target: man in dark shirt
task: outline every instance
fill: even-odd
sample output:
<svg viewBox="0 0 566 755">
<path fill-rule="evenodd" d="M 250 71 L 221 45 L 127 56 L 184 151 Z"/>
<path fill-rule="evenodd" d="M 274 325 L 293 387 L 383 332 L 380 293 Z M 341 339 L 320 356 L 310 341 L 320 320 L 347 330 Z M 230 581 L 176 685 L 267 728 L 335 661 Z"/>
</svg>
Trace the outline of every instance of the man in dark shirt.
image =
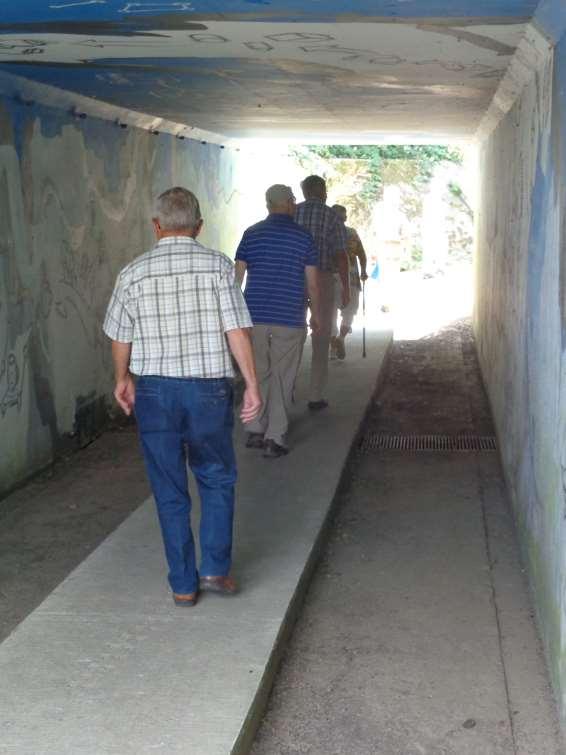
<svg viewBox="0 0 566 755">
<path fill-rule="evenodd" d="M 348 260 L 346 249 L 346 234 L 344 225 L 335 211 L 326 205 L 327 194 L 325 180 L 318 176 L 314 175 L 308 177 L 300 184 L 306 200 L 295 207 L 295 220 L 312 234 L 319 256 L 318 266 L 319 270 L 320 303 L 319 307 L 320 327 L 318 331 L 312 333 L 312 353 L 309 410 L 320 410 L 329 406 L 325 396 L 328 379 L 328 362 L 334 306 L 336 278 L 342 286 L 342 306 L 347 307 L 350 298 Z"/>
<path fill-rule="evenodd" d="M 264 457 L 275 458 L 289 453 L 286 438 L 288 426 L 288 410 L 291 402 L 293 386 L 301 355 L 305 334 L 305 282 L 311 302 L 311 326 L 315 334 L 318 326 L 318 254 L 311 235 L 294 221 L 295 198 L 289 186 L 273 185 L 266 191 L 266 200 L 269 216 L 245 231 L 236 254 L 236 275 L 240 283 L 247 272 L 245 297 L 253 323 L 253 343 L 260 387 L 264 402 L 261 414 L 249 424 L 248 447 L 264 448 Z"/>
</svg>

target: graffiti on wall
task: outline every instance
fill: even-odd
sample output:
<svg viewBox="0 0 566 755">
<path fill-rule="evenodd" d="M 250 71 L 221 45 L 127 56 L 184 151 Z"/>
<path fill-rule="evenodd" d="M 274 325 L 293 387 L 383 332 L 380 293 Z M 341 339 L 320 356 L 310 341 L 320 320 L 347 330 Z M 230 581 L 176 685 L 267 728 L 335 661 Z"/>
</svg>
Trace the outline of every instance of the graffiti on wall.
<svg viewBox="0 0 566 755">
<path fill-rule="evenodd" d="M 511 56 L 521 36 L 522 28 L 519 24 L 508 27 L 490 27 L 489 34 L 471 34 L 464 29 L 423 25 L 398 29 L 389 25 L 353 23 L 339 29 L 333 24 L 313 24 L 309 30 L 297 30 L 296 25 L 261 22 L 247 24 L 215 21 L 202 26 L 202 30 L 159 29 L 159 34 L 143 32 L 128 35 L 40 34 L 17 35 L 5 34 L 0 38 L 0 61 L 82 65 L 120 60 L 153 59 L 155 67 L 165 69 L 169 59 L 212 58 L 260 58 L 275 59 L 279 56 L 296 60 L 334 61 L 364 67 L 407 65 L 436 65 L 442 60 L 448 64 L 447 71 L 463 72 L 477 63 L 477 48 L 493 53 L 493 70 L 505 70 L 504 58 Z M 402 38 L 408 31 L 414 39 L 414 44 L 407 44 Z M 444 54 L 438 55 L 440 45 Z M 401 49 L 410 51 L 399 55 Z M 127 3 L 124 12 L 133 4 Z"/>
<path fill-rule="evenodd" d="M 0 385 L 3 386 L 3 395 L 0 395 L 0 418 L 4 417 L 10 408 L 15 407 L 19 413 L 22 407 L 22 398 L 24 390 L 26 371 L 28 363 L 27 342 L 19 354 L 12 351 L 8 352 L 0 364 Z"/>
<path fill-rule="evenodd" d="M 501 453 L 536 604 L 562 717 L 566 711 L 566 601 L 565 514 L 566 510 L 565 465 L 566 377 L 564 343 L 565 303 L 561 228 L 565 228 L 564 167 L 560 157 L 566 154 L 565 76 L 560 77 L 560 60 L 543 39 L 545 52 L 532 59 L 530 74 L 513 108 L 481 147 L 481 191 L 484 197 L 477 243 L 476 335 L 484 378 L 501 444 Z"/>
<path fill-rule="evenodd" d="M 0 100 L 0 132 L 5 140 L 0 146 L 0 337 L 0 492 L 35 469 L 30 464 L 46 464 L 68 436 L 83 444 L 104 423 L 105 408 L 111 405 L 112 369 L 109 343 L 101 328 L 104 314 L 118 271 L 135 256 L 151 247 L 151 209 L 155 194 L 176 182 L 177 170 L 198 194 L 205 217 L 223 219 L 209 241 L 217 242 L 230 224 L 224 220 L 228 204 L 238 200 L 234 154 L 187 140 L 182 142 L 166 135 L 158 141 L 145 131 L 116 129 L 112 123 L 78 123 L 68 115 L 39 106 L 28 107 Z M 16 150 L 16 135 L 21 141 Z"/>
<path fill-rule="evenodd" d="M 397 113 L 406 127 L 409 113 L 417 124 L 421 124 L 424 99 L 428 99 L 441 127 L 446 128 L 447 113 L 452 127 L 457 122 L 465 134 L 473 128 L 475 110 L 478 118 L 495 90 L 524 31 L 522 24 L 476 26 L 473 35 L 464 26 L 444 27 L 421 24 L 350 23 L 338 25 L 330 23 L 293 24 L 268 21 L 249 23 L 213 20 L 194 28 L 149 28 L 139 32 L 103 34 L 93 27 L 88 33 L 10 34 L 0 35 L 0 70 L 21 74 L 36 81 L 117 105 L 222 134 L 239 136 L 251 129 L 277 130 L 277 124 L 304 119 L 303 98 L 314 113 L 308 120 L 315 123 L 322 112 L 323 129 L 330 129 L 328 114 L 334 115 L 334 128 L 342 128 L 344 115 L 361 131 L 374 129 L 377 114 L 385 110 Z M 371 99 L 372 108 L 356 105 L 364 95 Z M 304 98 L 305 90 L 310 92 L 316 83 L 316 98 Z M 255 112 L 268 106 L 270 115 Z"/>
</svg>

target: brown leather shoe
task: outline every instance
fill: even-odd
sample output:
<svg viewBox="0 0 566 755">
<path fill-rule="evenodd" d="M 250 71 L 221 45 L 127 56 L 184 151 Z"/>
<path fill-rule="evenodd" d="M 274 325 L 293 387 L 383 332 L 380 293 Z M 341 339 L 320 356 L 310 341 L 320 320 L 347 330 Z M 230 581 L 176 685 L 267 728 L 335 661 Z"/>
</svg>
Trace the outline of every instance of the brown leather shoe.
<svg viewBox="0 0 566 755">
<path fill-rule="evenodd" d="M 179 594 L 173 593 L 172 595 L 175 605 L 180 606 L 191 607 L 196 605 L 197 599 L 197 592 L 187 594 Z"/>
<path fill-rule="evenodd" d="M 225 595 L 232 595 L 238 593 L 238 587 L 233 577 L 229 576 L 200 576 L 200 590 L 205 591 L 214 592 Z"/>
</svg>

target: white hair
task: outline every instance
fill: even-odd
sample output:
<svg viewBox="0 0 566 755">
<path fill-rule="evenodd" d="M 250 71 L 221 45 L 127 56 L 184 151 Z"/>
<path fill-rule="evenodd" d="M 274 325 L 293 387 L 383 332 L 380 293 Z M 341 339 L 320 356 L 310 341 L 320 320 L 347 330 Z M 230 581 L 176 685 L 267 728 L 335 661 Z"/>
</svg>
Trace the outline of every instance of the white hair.
<svg viewBox="0 0 566 755">
<path fill-rule="evenodd" d="M 181 187 L 174 187 L 164 192 L 157 198 L 155 208 L 155 217 L 164 231 L 183 231 L 192 229 L 198 224 L 201 219 L 201 215 L 199 203 L 195 195 L 190 191 Z"/>
</svg>

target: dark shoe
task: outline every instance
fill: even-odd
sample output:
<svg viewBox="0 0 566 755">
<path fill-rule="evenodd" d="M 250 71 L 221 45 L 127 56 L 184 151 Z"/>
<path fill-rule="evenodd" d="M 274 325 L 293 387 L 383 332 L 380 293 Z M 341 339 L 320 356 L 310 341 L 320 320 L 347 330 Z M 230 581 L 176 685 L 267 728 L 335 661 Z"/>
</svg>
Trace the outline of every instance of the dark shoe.
<svg viewBox="0 0 566 755">
<path fill-rule="evenodd" d="M 277 458 L 285 455 L 289 453 L 289 449 L 284 446 L 278 444 L 271 439 L 265 440 L 265 444 L 263 456 L 266 458 Z"/>
<path fill-rule="evenodd" d="M 187 594 L 179 594 L 173 593 L 172 595 L 175 605 L 180 606 L 191 607 L 195 605 L 197 601 L 197 592 Z"/>
<path fill-rule="evenodd" d="M 234 579 L 230 576 L 200 576 L 200 590 L 205 591 L 214 592 L 225 595 L 232 595 L 238 593 L 238 588 Z"/>
<path fill-rule="evenodd" d="M 321 400 L 317 401 L 310 401 L 308 402 L 308 406 L 309 410 L 313 411 L 317 411 L 322 410 L 328 407 L 329 405 L 327 401 L 325 400 Z"/>
<path fill-rule="evenodd" d="M 264 447 L 264 437 L 262 433 L 254 433 L 250 432 L 247 436 L 246 445 L 247 449 L 248 448 L 260 449 Z"/>
</svg>

